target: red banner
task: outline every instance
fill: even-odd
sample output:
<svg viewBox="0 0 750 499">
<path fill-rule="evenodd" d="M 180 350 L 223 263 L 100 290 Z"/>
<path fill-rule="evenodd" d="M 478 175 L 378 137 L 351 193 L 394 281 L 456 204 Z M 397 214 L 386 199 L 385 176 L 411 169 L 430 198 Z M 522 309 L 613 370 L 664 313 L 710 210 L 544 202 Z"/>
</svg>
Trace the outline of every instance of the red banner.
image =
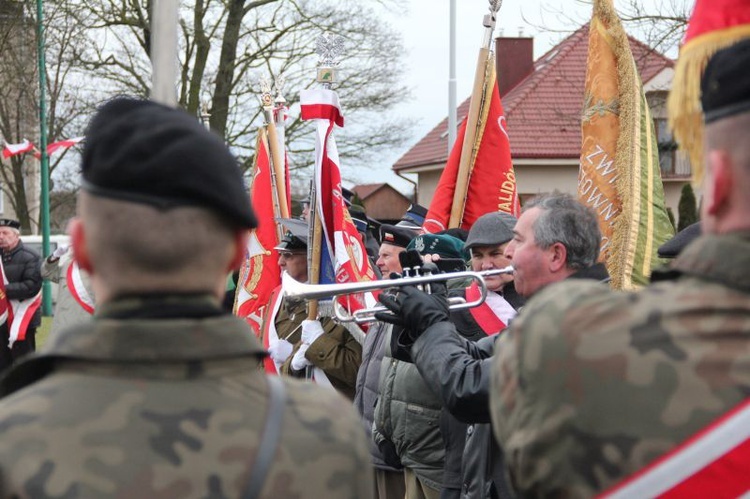
<svg viewBox="0 0 750 499">
<path fill-rule="evenodd" d="M 258 336 L 263 315 L 263 309 L 268 303 L 274 288 L 280 285 L 280 269 L 278 263 L 278 254 L 274 248 L 279 242 L 276 229 L 272 179 L 267 140 L 264 129 L 261 129 L 258 136 L 252 186 L 250 190 L 253 209 L 259 222 L 258 227 L 250 231 L 245 261 L 241 268 L 235 297 L 234 314 L 244 318 Z M 286 182 L 285 178 L 276 181 Z"/>
<path fill-rule="evenodd" d="M 488 78 L 486 96 L 491 104 L 484 111 L 482 122 L 483 126 L 477 135 L 473 160 L 463 214 L 459 227 L 469 230 L 477 218 L 489 212 L 502 211 L 518 216 L 520 209 L 505 117 L 493 70 Z M 465 119 L 460 128 L 455 142 L 429 208 L 423 228 L 424 232 L 435 233 L 447 229 L 456 185 L 460 158 L 467 126 Z"/>
</svg>

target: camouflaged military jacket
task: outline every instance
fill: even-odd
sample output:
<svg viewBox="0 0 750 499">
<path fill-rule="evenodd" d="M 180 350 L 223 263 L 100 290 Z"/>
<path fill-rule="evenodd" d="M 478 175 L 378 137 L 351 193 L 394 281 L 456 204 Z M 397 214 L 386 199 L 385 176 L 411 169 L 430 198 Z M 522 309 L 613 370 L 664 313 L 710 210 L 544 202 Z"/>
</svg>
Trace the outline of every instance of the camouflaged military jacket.
<svg viewBox="0 0 750 499">
<path fill-rule="evenodd" d="M 739 404 L 750 394 L 750 233 L 703 237 L 686 248 L 672 265 L 678 275 L 674 281 L 655 282 L 639 293 L 611 293 L 606 286 L 588 281 L 576 282 L 566 281 L 543 290 L 528 303 L 503 337 L 498 340 L 492 374 L 491 410 L 495 435 L 504 449 L 516 490 L 525 497 L 588 497 L 609 488 L 655 460 Z"/>
<path fill-rule="evenodd" d="M 0 497 L 111 497 L 134 498 L 165 497 L 175 498 L 240 497 L 257 457 L 260 432 L 266 421 L 268 406 L 268 382 L 257 366 L 262 354 L 261 346 L 243 321 L 220 312 L 217 302 L 207 297 L 151 298 L 128 299 L 100 306 L 92 323 L 63 331 L 41 353 L 14 367 L 0 385 L 5 396 L 0 402 Z M 284 378 L 286 397 L 279 442 L 261 497 L 268 498 L 369 498 L 373 487 L 367 442 L 358 417 L 348 401 L 335 392 L 308 383 Z"/>
</svg>

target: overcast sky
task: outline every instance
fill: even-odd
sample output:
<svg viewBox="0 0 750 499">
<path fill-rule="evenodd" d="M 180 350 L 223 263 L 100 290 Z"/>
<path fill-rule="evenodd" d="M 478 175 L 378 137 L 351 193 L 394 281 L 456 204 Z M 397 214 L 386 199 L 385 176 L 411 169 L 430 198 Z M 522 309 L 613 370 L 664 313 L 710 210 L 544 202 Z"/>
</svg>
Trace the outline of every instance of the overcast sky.
<svg viewBox="0 0 750 499">
<path fill-rule="evenodd" d="M 388 182 L 402 192 L 412 190 L 411 186 L 390 171 L 390 166 L 440 121 L 448 115 L 449 37 L 449 0 L 409 0 L 410 11 L 394 13 L 385 19 L 402 34 L 407 52 L 405 78 L 405 84 L 413 89 L 413 98 L 395 111 L 397 115 L 406 115 L 417 119 L 418 123 L 408 144 L 388 157 L 384 157 L 381 169 L 355 172 L 360 183 Z M 535 60 L 590 18 L 591 6 L 578 0 L 504 0 L 499 12 L 495 35 L 518 36 L 521 29 L 524 36 L 533 36 Z M 457 64 L 456 73 L 457 105 L 468 97 L 472 87 L 477 56 L 483 33 L 482 19 L 488 8 L 488 0 L 456 0 Z"/>
</svg>

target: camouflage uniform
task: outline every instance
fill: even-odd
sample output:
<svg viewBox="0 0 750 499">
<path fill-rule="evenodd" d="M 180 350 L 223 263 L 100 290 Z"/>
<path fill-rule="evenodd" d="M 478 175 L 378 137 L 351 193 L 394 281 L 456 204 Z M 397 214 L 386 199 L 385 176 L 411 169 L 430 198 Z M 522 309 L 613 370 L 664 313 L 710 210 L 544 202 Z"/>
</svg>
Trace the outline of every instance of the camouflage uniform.
<svg viewBox="0 0 750 499">
<path fill-rule="evenodd" d="M 641 469 L 706 426 L 745 399 L 750 393 L 750 233 L 702 237 L 684 250 L 673 263 L 672 281 L 655 282 L 639 293 L 616 293 L 599 283 L 566 281 L 542 290 L 526 306 L 504 336 L 498 340 L 492 375 L 491 408 L 494 432 L 505 452 L 516 490 L 524 496 L 587 497 L 607 489 Z"/>
<path fill-rule="evenodd" d="M 95 320 L 51 338 L 43 353 L 15 367 L 2 382 L 3 402 L 0 406 L 0 462 L 2 497 L 240 497 L 255 462 L 260 433 L 267 419 L 268 385 L 264 374 L 256 368 L 263 351 L 243 320 L 221 313 L 215 300 L 207 297 L 121 299 L 99 306 Z M 337 393 L 284 377 L 286 396 L 280 439 L 261 497 L 288 498 L 369 498 L 373 489 L 369 451 L 361 423 L 350 403 Z"/>
</svg>

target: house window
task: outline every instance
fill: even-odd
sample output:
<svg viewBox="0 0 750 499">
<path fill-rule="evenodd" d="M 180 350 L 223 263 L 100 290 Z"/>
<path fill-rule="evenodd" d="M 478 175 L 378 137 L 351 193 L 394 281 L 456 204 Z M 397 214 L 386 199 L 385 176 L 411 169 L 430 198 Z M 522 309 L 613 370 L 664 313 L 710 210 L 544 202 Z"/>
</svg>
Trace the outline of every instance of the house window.
<svg viewBox="0 0 750 499">
<path fill-rule="evenodd" d="M 656 133 L 658 147 L 660 168 L 663 176 L 670 176 L 675 174 L 675 152 L 677 148 L 676 143 L 667 123 L 667 119 L 663 118 L 656 118 L 654 122 Z"/>
</svg>

